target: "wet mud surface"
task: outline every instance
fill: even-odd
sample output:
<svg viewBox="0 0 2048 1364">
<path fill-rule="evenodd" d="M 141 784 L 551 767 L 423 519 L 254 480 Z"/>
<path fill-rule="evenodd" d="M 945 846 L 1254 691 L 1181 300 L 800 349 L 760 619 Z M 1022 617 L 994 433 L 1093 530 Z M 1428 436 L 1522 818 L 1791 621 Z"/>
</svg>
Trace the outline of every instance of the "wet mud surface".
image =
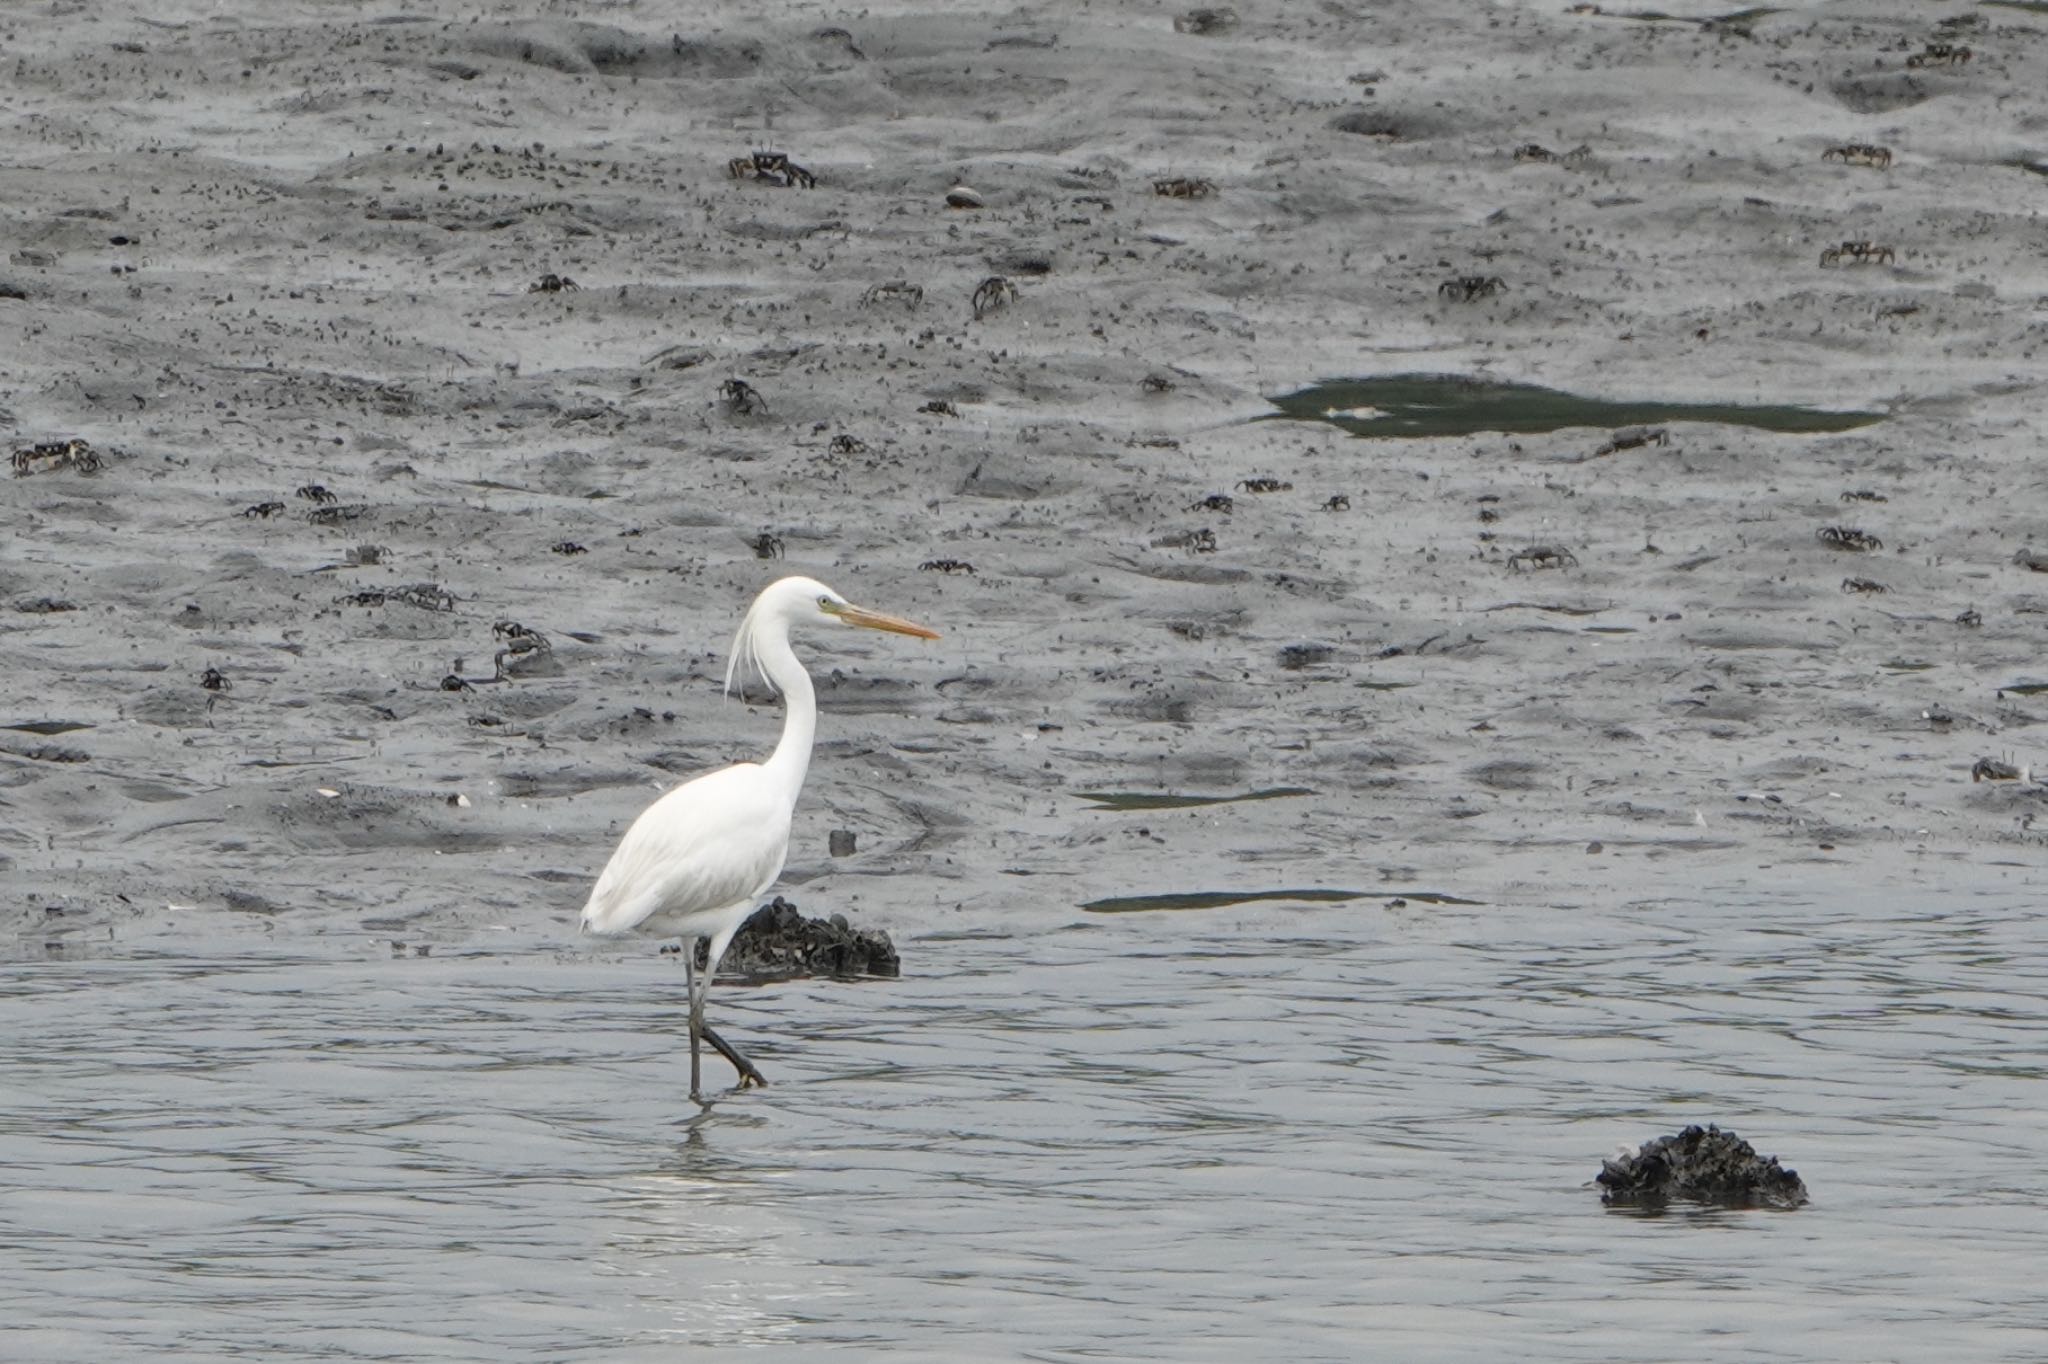
<svg viewBox="0 0 2048 1364">
<path fill-rule="evenodd" d="M 4 480 L 6 907 L 28 948 L 143 933 L 557 932 L 624 823 L 663 783 L 766 748 L 777 717 L 715 698 L 736 615 L 767 576 L 798 568 L 947 632 L 916 654 L 841 637 L 799 642 L 820 675 L 824 725 L 789 878 L 812 907 L 903 936 L 959 921 L 1056 921 L 1098 898 L 1299 884 L 1613 907 L 1704 864 L 1991 876 L 2035 847 L 2036 784 L 1970 782 L 1978 758 L 2027 763 L 2041 705 L 2001 686 L 2035 679 L 2042 579 L 2027 570 L 2042 278 L 2024 232 L 2035 182 L 1982 150 L 1987 128 L 2020 146 L 2048 34 L 2018 12 L 1982 10 L 1966 68 L 1904 68 L 1932 21 L 1822 10 L 1706 27 L 1504 8 L 1488 28 L 1331 13 L 1176 35 L 1163 15 L 879 11 L 848 27 L 735 11 L 716 32 L 555 17 L 442 20 L 287 10 L 65 11 L 15 37 L 5 429 L 15 448 L 86 439 L 102 468 L 39 460 Z M 1882 412 L 1879 424 L 1808 436 L 1697 422 L 1601 457 L 1606 428 L 1379 441 L 1259 415 L 1322 375 L 1413 374 L 1425 368 L 1607 399 Z M 1079 790 L 1201 794 L 1295 786 L 1313 798 L 1110 813 L 1070 800 Z M 1832 74 L 1848 55 L 1913 96 L 1880 115 L 1850 107 Z M 730 174 L 727 162 L 769 145 L 817 178 Z M 1821 250 L 1882 237 L 1889 263 L 1823 269 Z M 1823 159 L 1841 142 L 1890 145 L 1889 170 Z M 1467 302 L 1439 286 L 1474 273 L 1506 288 Z M 857 831 L 858 855 L 828 859 L 826 829 Z M 994 275 L 1015 286 L 976 316 L 972 296 Z M 1154 192 L 1176 174 L 1214 186 L 1198 198 Z M 1836 525 L 1870 537 L 1866 552 L 1820 538 Z"/>
</svg>

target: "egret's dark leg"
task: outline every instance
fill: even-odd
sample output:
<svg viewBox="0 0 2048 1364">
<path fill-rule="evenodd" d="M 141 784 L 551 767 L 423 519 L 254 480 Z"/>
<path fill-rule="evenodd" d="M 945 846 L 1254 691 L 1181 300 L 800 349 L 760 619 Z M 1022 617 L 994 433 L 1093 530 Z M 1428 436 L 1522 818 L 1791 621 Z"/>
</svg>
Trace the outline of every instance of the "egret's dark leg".
<svg viewBox="0 0 2048 1364">
<path fill-rule="evenodd" d="M 737 928 L 736 924 L 725 929 L 709 942 L 702 978 L 692 996 L 693 1097 L 700 1097 L 696 1090 L 696 1057 L 695 1046 L 699 1038 L 706 1040 L 738 1070 L 740 1088 L 767 1084 L 766 1079 L 754 1064 L 705 1023 L 703 1013 L 708 990 L 719 963 Z M 687 946 L 690 961 L 694 964 L 695 946 L 694 941 Z"/>
<path fill-rule="evenodd" d="M 688 1025 L 690 1045 L 690 1097 L 701 1101 L 700 1064 L 700 1036 L 702 1032 L 702 1020 L 703 1004 L 696 978 L 695 961 L 697 942 L 694 938 L 684 940 L 684 956 L 686 972 L 686 985 L 688 1000 Z"/>
<path fill-rule="evenodd" d="M 734 1065 L 740 1076 L 739 1087 L 743 1089 L 752 1086 L 765 1086 L 768 1082 L 752 1062 L 728 1043 L 715 1030 L 704 1024 L 699 1030 L 704 1039 Z"/>
</svg>

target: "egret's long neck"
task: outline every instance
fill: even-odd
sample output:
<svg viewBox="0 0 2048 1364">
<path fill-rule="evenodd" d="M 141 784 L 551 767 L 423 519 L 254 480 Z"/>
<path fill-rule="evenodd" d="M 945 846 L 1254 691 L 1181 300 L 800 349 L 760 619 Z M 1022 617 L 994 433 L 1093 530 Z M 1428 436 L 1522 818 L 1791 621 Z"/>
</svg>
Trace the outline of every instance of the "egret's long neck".
<svg viewBox="0 0 2048 1364">
<path fill-rule="evenodd" d="M 765 768 L 783 778 L 793 799 L 801 788 L 808 769 L 816 728 L 816 698 L 811 679 L 792 649 L 785 632 L 778 632 L 775 637 L 761 641 L 760 663 L 769 680 L 782 692 L 785 714 L 783 733 Z"/>
</svg>

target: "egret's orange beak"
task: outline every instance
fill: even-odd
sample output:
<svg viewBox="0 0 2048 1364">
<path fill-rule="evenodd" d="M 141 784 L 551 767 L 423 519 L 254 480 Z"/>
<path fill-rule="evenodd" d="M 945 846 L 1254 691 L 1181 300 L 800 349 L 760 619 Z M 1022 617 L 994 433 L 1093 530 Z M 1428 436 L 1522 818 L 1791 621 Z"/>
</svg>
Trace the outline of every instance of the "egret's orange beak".
<svg viewBox="0 0 2048 1364">
<path fill-rule="evenodd" d="M 932 640 L 941 638 L 937 632 L 902 618 L 851 605 L 841 608 L 836 614 L 846 624 Z"/>
</svg>

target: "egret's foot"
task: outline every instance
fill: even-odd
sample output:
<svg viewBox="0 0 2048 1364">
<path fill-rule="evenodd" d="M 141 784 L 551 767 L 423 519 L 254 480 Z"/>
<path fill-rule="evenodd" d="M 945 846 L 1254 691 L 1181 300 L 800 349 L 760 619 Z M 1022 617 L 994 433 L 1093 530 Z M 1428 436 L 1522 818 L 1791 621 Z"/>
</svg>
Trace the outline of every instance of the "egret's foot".
<svg viewBox="0 0 2048 1364">
<path fill-rule="evenodd" d="M 739 1089 L 768 1085 L 767 1080 L 754 1064 L 707 1025 L 700 1028 L 700 1035 L 733 1064 L 739 1073 Z"/>
</svg>

